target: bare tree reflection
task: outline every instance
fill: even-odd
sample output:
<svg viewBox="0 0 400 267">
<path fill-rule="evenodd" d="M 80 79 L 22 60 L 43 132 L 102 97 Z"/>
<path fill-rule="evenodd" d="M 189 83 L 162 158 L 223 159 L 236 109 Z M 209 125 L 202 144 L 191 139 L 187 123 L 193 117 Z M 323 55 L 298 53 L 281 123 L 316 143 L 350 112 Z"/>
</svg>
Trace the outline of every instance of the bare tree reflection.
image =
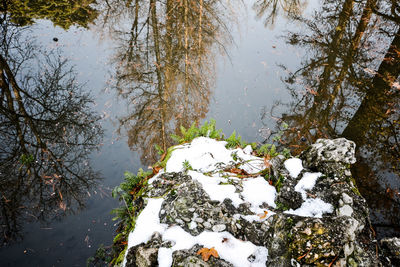
<svg viewBox="0 0 400 267">
<path fill-rule="evenodd" d="M 272 28 L 276 22 L 276 18 L 280 15 L 280 12 L 283 12 L 283 16 L 290 18 L 292 18 L 300 16 L 308 4 L 308 0 L 258 0 L 254 3 L 253 8 L 256 12 L 258 19 L 264 18 L 264 25 Z"/>
<path fill-rule="evenodd" d="M 121 97 L 129 100 L 129 114 L 120 119 L 120 125 L 127 130 L 129 138 L 129 145 L 132 149 L 140 151 L 143 162 L 154 162 L 157 154 L 154 145 L 158 145 L 165 151 L 172 142 L 170 135 L 178 130 L 180 125 L 186 126 L 205 117 L 208 109 L 210 90 L 214 82 L 215 64 L 214 60 L 216 53 L 224 50 L 224 45 L 230 42 L 230 38 L 227 27 L 224 22 L 230 13 L 228 6 L 222 6 L 220 1 L 199 0 L 195 1 L 176 1 L 168 0 L 164 2 L 155 0 L 145 1 L 130 1 L 128 7 L 124 1 L 109 1 L 103 19 L 103 29 L 108 29 L 112 36 L 121 41 L 114 58 L 116 66 L 116 74 L 114 86 Z"/>
<path fill-rule="evenodd" d="M 375 225 L 386 226 L 392 230 L 400 228 L 400 221 L 397 215 L 400 210 L 400 198 L 397 190 L 400 184 L 400 148 L 399 139 L 400 129 L 399 124 L 400 114 L 399 110 L 400 40 L 400 25 L 398 21 L 398 5 L 392 1 L 384 1 L 368 0 L 359 2 L 350 0 L 336 1 L 326 0 L 321 9 L 310 19 L 298 18 L 306 27 L 306 31 L 301 33 L 291 33 L 287 40 L 290 44 L 306 48 L 310 52 L 302 62 L 302 66 L 296 71 L 289 74 L 284 80 L 294 99 L 288 106 L 291 111 L 281 116 L 281 120 L 288 124 L 281 141 L 291 147 L 294 153 L 299 152 L 318 138 L 343 136 L 356 142 L 358 149 L 357 153 L 358 161 L 352 168 L 361 192 L 367 200 L 373 212 Z M 382 230 L 380 234 L 385 234 Z"/>
<path fill-rule="evenodd" d="M 66 60 L 61 57 L 58 52 L 46 52 L 39 49 L 27 28 L 16 28 L 5 14 L 1 21 L 0 79 L 0 220 L 2 235 L 5 241 L 17 238 L 21 232 L 24 222 L 31 219 L 43 221 L 50 221 L 83 206 L 89 189 L 95 184 L 99 176 L 91 168 L 88 161 L 89 153 L 98 146 L 102 137 L 102 130 L 99 124 L 99 116 L 90 109 L 93 103 L 90 97 L 76 81 L 74 72 Z"/>
</svg>

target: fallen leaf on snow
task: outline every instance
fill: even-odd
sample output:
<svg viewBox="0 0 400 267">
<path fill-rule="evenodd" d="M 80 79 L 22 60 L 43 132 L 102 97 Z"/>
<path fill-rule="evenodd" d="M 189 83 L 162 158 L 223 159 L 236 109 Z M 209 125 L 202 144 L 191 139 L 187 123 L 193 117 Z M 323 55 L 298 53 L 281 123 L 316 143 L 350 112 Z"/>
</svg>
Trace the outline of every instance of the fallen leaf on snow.
<svg viewBox="0 0 400 267">
<path fill-rule="evenodd" d="M 199 255 L 201 254 L 203 260 L 206 262 L 209 260 L 210 256 L 214 256 L 215 258 L 219 258 L 218 252 L 216 251 L 214 247 L 213 247 L 209 249 L 208 248 L 204 248 L 200 249 L 197 253 L 197 255 Z"/>
<path fill-rule="evenodd" d="M 249 175 L 245 170 L 238 168 L 232 168 L 228 170 L 229 172 L 234 173 L 240 175 Z"/>
<path fill-rule="evenodd" d="M 264 213 L 262 214 L 257 214 L 260 218 L 261 219 L 265 219 L 268 213 L 268 211 L 264 211 Z"/>
</svg>

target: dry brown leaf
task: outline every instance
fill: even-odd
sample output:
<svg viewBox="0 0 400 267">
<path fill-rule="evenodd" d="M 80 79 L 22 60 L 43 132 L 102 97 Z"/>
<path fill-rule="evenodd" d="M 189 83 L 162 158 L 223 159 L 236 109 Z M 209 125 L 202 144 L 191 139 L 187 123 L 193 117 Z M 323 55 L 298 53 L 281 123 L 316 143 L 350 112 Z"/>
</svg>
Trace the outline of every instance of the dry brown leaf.
<svg viewBox="0 0 400 267">
<path fill-rule="evenodd" d="M 318 94 L 318 92 L 310 88 L 305 89 L 311 94 L 315 96 L 319 95 Z"/>
<path fill-rule="evenodd" d="M 62 200 L 59 204 L 59 206 L 64 212 L 66 209 L 66 205 Z"/>
<path fill-rule="evenodd" d="M 210 256 L 214 256 L 215 258 L 219 258 L 218 252 L 216 251 L 214 247 L 213 247 L 209 249 L 208 248 L 204 248 L 200 249 L 197 253 L 197 255 L 199 255 L 201 254 L 203 260 L 206 262 L 209 260 Z"/>
<path fill-rule="evenodd" d="M 269 162 L 271 158 L 270 155 L 266 155 L 264 158 L 264 163 L 267 168 L 270 168 L 271 166 L 270 162 Z"/>
<path fill-rule="evenodd" d="M 245 170 L 238 168 L 232 168 L 227 171 L 240 175 L 249 175 Z"/>
<path fill-rule="evenodd" d="M 264 211 L 264 213 L 262 214 L 257 214 L 260 218 L 261 219 L 265 219 L 268 213 L 268 211 Z"/>
<path fill-rule="evenodd" d="M 153 169 L 153 173 L 154 175 L 158 173 L 162 168 L 161 166 L 156 166 L 151 169 Z"/>
</svg>

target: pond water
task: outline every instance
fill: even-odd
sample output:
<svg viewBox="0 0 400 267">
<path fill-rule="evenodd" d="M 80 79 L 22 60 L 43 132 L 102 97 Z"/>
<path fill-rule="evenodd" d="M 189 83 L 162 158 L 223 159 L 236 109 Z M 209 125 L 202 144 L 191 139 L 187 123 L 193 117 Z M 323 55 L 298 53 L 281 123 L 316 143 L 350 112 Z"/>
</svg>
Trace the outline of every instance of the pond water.
<svg viewBox="0 0 400 267">
<path fill-rule="evenodd" d="M 201 123 L 212 118 L 217 121 L 217 127 L 229 136 L 235 129 L 246 141 L 273 142 L 280 147 L 289 147 L 294 156 L 318 138 L 346 137 L 357 143 L 357 162 L 352 168 L 353 175 L 370 208 L 372 223 L 378 238 L 386 236 L 400 236 L 400 145 L 400 101 L 400 6 L 396 0 L 330 0 L 318 1 L 296 0 L 212 1 L 205 0 L 125 1 L 118 0 L 76 1 L 17 1 L 3 0 L 1 4 L 0 95 L 0 196 L 1 231 L 0 266 L 84 266 L 100 244 L 111 245 L 117 226 L 109 212 L 120 204 L 111 197 L 111 190 L 122 182 L 125 171 L 135 172 L 155 162 L 158 157 L 155 145 L 165 148 L 172 144 L 171 134 L 178 133 L 180 124 L 188 127 L 194 121 Z"/>
</svg>

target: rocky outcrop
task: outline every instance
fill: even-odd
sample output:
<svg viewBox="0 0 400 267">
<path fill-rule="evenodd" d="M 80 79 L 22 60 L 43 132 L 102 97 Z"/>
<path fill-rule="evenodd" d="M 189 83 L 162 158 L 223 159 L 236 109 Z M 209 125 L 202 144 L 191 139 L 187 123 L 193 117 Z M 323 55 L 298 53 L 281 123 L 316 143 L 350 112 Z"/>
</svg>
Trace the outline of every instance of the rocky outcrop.
<svg viewBox="0 0 400 267">
<path fill-rule="evenodd" d="M 125 261 L 126 266 L 304 266 L 372 266 L 380 264 L 376 254 L 376 243 L 372 242 L 367 205 L 355 186 L 349 167 L 354 161 L 354 143 L 345 139 L 326 140 L 320 139 L 297 158 L 286 159 L 282 156 L 275 157 L 260 170 L 253 167 L 262 165 L 265 161 L 252 155 L 250 148 L 223 151 L 219 155 L 216 151 L 210 152 L 211 156 L 203 151 L 196 156 L 195 142 L 222 143 L 214 140 L 196 140 L 178 149 L 180 157 L 172 155 L 170 160 L 182 160 L 171 169 L 179 172 L 163 172 L 151 179 L 144 201 L 146 206 L 136 219 L 136 227 L 130 236 Z M 211 256 L 206 262 L 198 252 L 203 247 L 215 249 L 219 254 L 218 258 Z M 233 175 L 231 166 L 238 170 L 245 170 L 243 175 Z M 175 166 L 186 165 L 180 171 Z M 393 246 L 387 245 L 389 251 Z M 188 156 L 184 156 L 185 148 Z"/>
</svg>

